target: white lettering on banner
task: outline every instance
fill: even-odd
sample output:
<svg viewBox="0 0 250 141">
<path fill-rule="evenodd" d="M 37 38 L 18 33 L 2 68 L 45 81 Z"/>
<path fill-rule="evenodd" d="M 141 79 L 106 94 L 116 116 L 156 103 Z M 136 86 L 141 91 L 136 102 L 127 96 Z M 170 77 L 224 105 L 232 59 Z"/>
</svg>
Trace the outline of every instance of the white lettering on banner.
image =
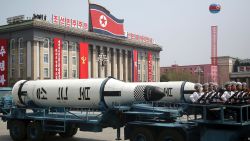
<svg viewBox="0 0 250 141">
<path fill-rule="evenodd" d="M 1 46 L 0 54 L 3 58 L 4 54 L 6 54 L 6 52 L 4 46 Z"/>
<path fill-rule="evenodd" d="M 0 82 L 3 86 L 4 85 L 6 80 L 5 79 L 4 73 L 3 75 L 0 75 Z"/>
<path fill-rule="evenodd" d="M 5 71 L 5 61 L 3 59 L 1 63 L 0 61 L 0 69 L 1 71 Z"/>
</svg>

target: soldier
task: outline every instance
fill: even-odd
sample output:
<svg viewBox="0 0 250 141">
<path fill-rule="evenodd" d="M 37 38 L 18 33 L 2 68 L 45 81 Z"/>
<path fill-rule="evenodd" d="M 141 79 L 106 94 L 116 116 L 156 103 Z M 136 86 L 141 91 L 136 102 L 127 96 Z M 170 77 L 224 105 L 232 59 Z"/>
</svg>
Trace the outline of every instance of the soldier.
<svg viewBox="0 0 250 141">
<path fill-rule="evenodd" d="M 212 82 L 210 82 L 208 88 L 208 92 L 205 98 L 205 101 L 207 104 L 213 101 L 212 98 L 213 98 L 215 93 L 216 93 L 216 88 L 217 90 L 216 85 L 216 84 Z"/>
<path fill-rule="evenodd" d="M 196 102 L 197 103 L 205 103 L 206 101 L 206 97 L 207 97 L 209 93 L 208 89 L 209 91 L 209 84 L 208 83 L 204 83 L 202 86 L 202 93 L 200 97 Z"/>
<path fill-rule="evenodd" d="M 198 99 L 202 96 L 202 85 L 200 83 L 196 83 L 194 86 L 195 92 L 194 93 L 190 95 L 190 99 L 193 103 L 197 103 Z"/>
<path fill-rule="evenodd" d="M 234 81 L 230 82 L 231 84 L 231 95 L 233 95 L 236 91 L 236 87 L 237 83 Z"/>
<path fill-rule="evenodd" d="M 249 92 L 247 88 L 247 83 L 243 82 L 242 85 L 242 90 L 241 94 L 238 95 L 238 99 L 239 99 L 241 103 L 244 103 L 248 101 L 249 96 Z"/>
<path fill-rule="evenodd" d="M 224 85 L 225 89 L 226 89 L 222 95 L 221 94 L 221 99 L 224 103 L 228 101 L 227 100 L 231 97 L 231 83 L 230 82 L 226 82 Z"/>
<path fill-rule="evenodd" d="M 220 102 L 220 100 L 218 99 L 220 96 L 220 92 L 218 88 L 218 85 L 219 84 L 215 83 L 210 84 L 212 85 L 212 91 L 209 97 L 208 95 L 207 97 L 206 100 L 207 98 L 207 103 L 213 103 Z"/>
<path fill-rule="evenodd" d="M 231 95 L 229 99 L 228 98 L 227 103 L 232 103 L 230 104 L 234 103 L 238 103 L 239 102 L 238 97 L 240 95 L 242 88 L 242 84 L 239 82 L 237 82 L 237 83 L 233 81 L 232 83 L 231 81 Z"/>
<path fill-rule="evenodd" d="M 247 87 L 247 83 L 243 82 L 242 85 L 242 91 L 247 92 L 248 91 Z"/>
</svg>

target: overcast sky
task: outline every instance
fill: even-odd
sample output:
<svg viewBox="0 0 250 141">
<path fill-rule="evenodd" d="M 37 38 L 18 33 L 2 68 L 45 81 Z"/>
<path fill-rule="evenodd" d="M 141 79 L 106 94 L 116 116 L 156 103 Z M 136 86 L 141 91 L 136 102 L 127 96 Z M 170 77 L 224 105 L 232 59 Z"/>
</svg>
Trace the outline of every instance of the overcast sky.
<svg viewBox="0 0 250 141">
<path fill-rule="evenodd" d="M 91 0 L 105 7 L 117 18 L 123 18 L 126 31 L 151 37 L 164 49 L 161 53 L 161 66 L 169 66 L 175 63 L 181 65 L 204 64 L 210 63 L 211 49 L 211 25 L 218 25 L 218 56 L 230 56 L 244 59 L 250 57 L 250 0 L 122 0 Z M 1 0 L 0 17 L 0 24 L 6 24 L 6 18 L 12 16 L 23 14 L 26 16 L 32 16 L 33 13 L 42 14 L 46 14 L 51 20 L 52 14 L 63 16 L 74 19 L 80 19 L 86 22 L 88 21 L 88 9 L 87 0 Z M 211 14 L 208 9 L 210 4 L 217 3 L 221 5 L 221 11 L 217 14 Z"/>
</svg>

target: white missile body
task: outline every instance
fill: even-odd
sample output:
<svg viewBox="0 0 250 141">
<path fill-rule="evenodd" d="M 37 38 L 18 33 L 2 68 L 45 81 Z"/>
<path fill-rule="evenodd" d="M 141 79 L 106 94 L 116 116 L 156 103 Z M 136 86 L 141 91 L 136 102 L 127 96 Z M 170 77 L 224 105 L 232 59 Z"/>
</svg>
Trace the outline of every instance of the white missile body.
<svg viewBox="0 0 250 141">
<path fill-rule="evenodd" d="M 194 86 L 195 84 L 190 82 L 182 81 L 170 81 L 168 82 L 137 82 L 136 84 L 144 85 L 146 84 L 148 85 L 160 87 L 162 89 L 163 89 L 166 95 L 166 96 L 161 99 L 160 101 L 162 101 L 170 103 L 178 103 L 187 102 L 191 102 L 190 97 L 191 94 L 195 91 Z"/>
<path fill-rule="evenodd" d="M 100 109 L 100 106 L 104 106 L 106 108 L 111 107 L 114 103 L 117 104 L 126 105 L 131 104 L 136 101 L 155 101 L 160 99 L 165 96 L 163 90 L 155 86 L 151 86 L 147 84 L 131 83 L 127 83 L 111 78 L 102 79 L 73 79 L 51 80 L 33 80 L 29 81 L 23 80 L 18 81 L 14 86 L 12 92 L 14 101 L 16 105 L 20 106 L 49 107 L 62 107 L 79 108 L 83 108 Z"/>
</svg>

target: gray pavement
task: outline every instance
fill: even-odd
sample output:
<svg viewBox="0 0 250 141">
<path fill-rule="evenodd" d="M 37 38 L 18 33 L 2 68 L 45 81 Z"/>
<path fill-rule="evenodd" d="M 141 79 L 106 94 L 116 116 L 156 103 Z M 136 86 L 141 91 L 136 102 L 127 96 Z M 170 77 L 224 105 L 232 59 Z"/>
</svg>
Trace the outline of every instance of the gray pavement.
<svg viewBox="0 0 250 141">
<path fill-rule="evenodd" d="M 78 131 L 76 135 L 72 138 L 66 139 L 62 138 L 59 136 L 58 135 L 54 137 L 48 137 L 44 140 L 47 141 L 115 141 L 116 135 L 116 130 L 115 130 L 111 128 L 107 128 L 103 130 L 103 132 L 96 133 L 88 132 L 84 132 Z M 6 122 L 4 122 L 0 121 L 0 141 L 12 141 L 11 137 L 9 135 L 9 130 L 7 130 L 6 125 L 7 125 Z M 123 127 L 121 130 L 121 135 L 122 141 L 124 141 L 123 132 Z"/>
</svg>

